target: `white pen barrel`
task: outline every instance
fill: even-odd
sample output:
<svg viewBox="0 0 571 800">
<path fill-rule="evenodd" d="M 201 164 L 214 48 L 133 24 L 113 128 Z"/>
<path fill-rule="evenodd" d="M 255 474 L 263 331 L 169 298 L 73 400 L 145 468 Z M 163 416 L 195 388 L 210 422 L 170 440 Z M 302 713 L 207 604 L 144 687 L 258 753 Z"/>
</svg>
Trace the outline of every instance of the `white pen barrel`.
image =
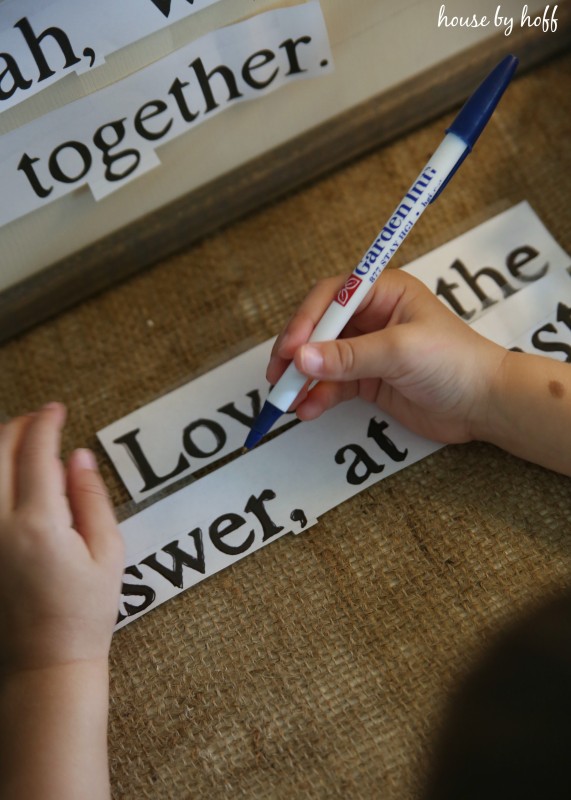
<svg viewBox="0 0 571 800">
<path fill-rule="evenodd" d="M 307 377 L 300 373 L 292 361 L 274 388 L 268 396 L 268 401 L 281 410 L 287 411 L 307 381 Z M 310 336 L 309 341 L 325 341 L 337 338 L 347 323 L 347 318 L 344 307 L 334 302 L 328 308 Z"/>
<path fill-rule="evenodd" d="M 459 136 L 448 132 L 426 166 L 394 212 L 385 227 L 359 263 L 314 329 L 309 341 L 325 341 L 337 338 L 362 301 L 431 200 L 465 154 L 468 146 Z M 296 368 L 292 361 L 268 397 L 268 401 L 283 412 L 287 411 L 299 394 L 307 380 Z"/>
<path fill-rule="evenodd" d="M 299 394 L 307 380 L 307 377 L 301 374 L 296 368 L 292 361 L 278 382 L 268 395 L 267 401 L 285 413 L 289 408 Z"/>
</svg>

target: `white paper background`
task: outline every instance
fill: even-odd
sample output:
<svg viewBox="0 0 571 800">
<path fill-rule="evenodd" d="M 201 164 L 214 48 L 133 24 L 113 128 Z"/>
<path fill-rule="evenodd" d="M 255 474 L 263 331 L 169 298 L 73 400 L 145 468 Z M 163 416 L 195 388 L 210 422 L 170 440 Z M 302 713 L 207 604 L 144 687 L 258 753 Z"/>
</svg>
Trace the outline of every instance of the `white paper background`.
<svg viewBox="0 0 571 800">
<path fill-rule="evenodd" d="M 214 31 L 117 83 L 49 113 L 1 137 L 2 158 L 0 162 L 0 227 L 87 184 L 98 201 L 161 163 L 155 149 L 241 102 L 264 96 L 293 81 L 303 80 L 330 73 L 333 65 L 326 29 L 318 0 L 304 4 L 259 14 L 243 22 Z M 110 180 L 105 177 L 106 168 L 101 150 L 93 143 L 94 134 L 101 126 L 124 119 L 125 135 L 110 153 L 133 149 L 142 155 L 138 167 L 124 179 Z M 50 157 L 65 142 L 74 142 L 89 150 L 91 165 L 85 176 L 69 182 L 54 179 L 49 169 Z M 215 74 L 211 87 L 218 105 L 208 112 L 194 72 L 188 66 L 200 57 L 207 73 L 223 64 L 233 71 L 241 97 L 231 100 L 223 78 Z M 167 109 L 145 125 L 147 129 L 157 133 L 172 119 L 170 129 L 159 140 L 149 140 L 137 133 L 133 122 L 138 111 L 145 104 L 157 100 L 167 103 Z M 266 88 L 255 89 L 241 78 L 241 70 L 247 59 L 262 50 L 272 50 L 276 59 L 252 73 L 262 84 L 277 67 L 279 73 Z M 69 178 L 78 178 L 85 163 L 75 147 L 65 147 L 55 161 Z M 188 108 L 199 116 L 187 123 L 169 90 L 176 78 L 187 84 L 182 92 Z M 310 42 L 302 44 L 297 51 L 301 72 L 291 71 L 286 49 L 279 46 L 288 39 L 296 41 L 304 36 L 310 37 Z M 46 197 L 38 196 L 25 172 L 18 168 L 24 155 L 34 160 L 33 169 L 44 191 L 51 190 Z M 127 170 L 130 156 L 110 168 L 116 173 Z M 112 130 L 106 130 L 106 141 L 112 142 L 116 137 Z M 213 147 L 229 146 L 229 142 L 213 142 Z"/>
<path fill-rule="evenodd" d="M 144 37 L 214 4 L 220 0 L 193 0 L 192 4 L 184 0 L 171 0 L 170 11 L 167 16 L 150 0 L 57 0 L 53 2 L 39 2 L 35 0 L 5 0 L 0 5 L 0 53 L 9 53 L 17 62 L 18 68 L 26 80 L 33 80 L 33 85 L 24 90 L 18 90 L 9 98 L 0 100 L 0 112 L 18 104 L 56 82 L 72 71 L 80 73 L 90 68 L 92 57 L 83 52 L 90 48 L 96 55 L 94 67 L 104 62 L 106 56 Z M 38 82 L 38 68 L 27 43 L 19 28 L 14 28 L 15 24 L 26 16 L 33 32 L 37 38 L 47 29 L 57 27 L 66 34 L 77 57 L 81 59 L 78 64 L 65 68 L 65 57 L 53 38 L 45 37 L 42 41 L 42 48 L 54 75 Z M 7 77 L 0 84 L 7 93 L 13 82 Z M 7 66 L 0 58 L 0 73 Z"/>
</svg>

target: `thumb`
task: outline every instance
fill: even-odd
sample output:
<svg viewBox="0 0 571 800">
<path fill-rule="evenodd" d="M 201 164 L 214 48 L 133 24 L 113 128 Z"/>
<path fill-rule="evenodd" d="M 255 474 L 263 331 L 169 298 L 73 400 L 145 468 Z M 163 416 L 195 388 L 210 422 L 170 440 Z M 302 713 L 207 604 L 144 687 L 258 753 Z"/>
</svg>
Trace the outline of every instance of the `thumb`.
<svg viewBox="0 0 571 800">
<path fill-rule="evenodd" d="M 386 329 L 353 338 L 340 339 L 324 342 L 313 342 L 303 345 L 297 350 L 294 360 L 298 370 L 309 377 L 320 380 L 337 381 L 349 381 L 364 378 L 387 377 L 397 366 L 399 358 L 396 338 L 393 329 Z"/>
</svg>

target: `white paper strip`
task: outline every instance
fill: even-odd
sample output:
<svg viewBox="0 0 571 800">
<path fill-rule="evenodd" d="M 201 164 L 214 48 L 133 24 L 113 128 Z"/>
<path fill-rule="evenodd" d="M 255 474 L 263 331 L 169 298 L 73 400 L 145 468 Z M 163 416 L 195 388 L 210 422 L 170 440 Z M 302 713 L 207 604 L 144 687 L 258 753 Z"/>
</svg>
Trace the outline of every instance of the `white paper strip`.
<svg viewBox="0 0 571 800">
<path fill-rule="evenodd" d="M 471 326 L 482 335 L 508 348 L 551 357 L 557 360 L 571 362 L 571 266 L 568 270 L 553 272 L 535 285 L 532 291 L 522 292 L 510 298 L 502 310 L 495 310 L 484 318 L 480 319 Z"/>
<path fill-rule="evenodd" d="M 54 111 L 1 137 L 0 184 L 0 226 L 88 184 L 96 199 L 101 199 L 160 163 L 156 148 L 239 103 L 263 96 L 291 82 L 308 79 L 330 72 L 333 68 L 327 33 L 318 0 L 304 4 L 271 11 L 210 33 L 152 65 L 111 86 Z M 192 139 L 189 138 L 187 159 L 179 168 L 191 170 L 193 163 Z M 212 148 L 231 146 L 231 128 L 229 124 L 228 142 L 212 141 Z"/>
<path fill-rule="evenodd" d="M 271 346 L 269 341 L 115 422 L 98 433 L 98 437 L 115 466 L 133 499 L 140 501 L 177 480 L 186 477 L 243 446 L 249 427 L 267 393 L 265 371 Z M 411 263 L 406 269 L 426 283 L 447 305 L 461 303 L 464 311 L 472 312 L 471 323 L 505 303 L 505 295 L 518 296 L 550 275 L 567 267 L 570 259 L 553 238 L 527 203 L 520 204 Z M 531 321 L 536 321 L 532 308 L 527 312 Z M 515 334 L 505 342 L 511 346 Z M 530 302 L 534 301 L 535 294 L 530 294 Z"/>
<path fill-rule="evenodd" d="M 82 73 L 103 63 L 108 55 L 144 37 L 214 4 L 220 0 L 82 0 L 58 0 L 46 3 L 35 0 L 5 0 L 0 5 L 0 113 L 46 88 L 72 72 Z"/>
<path fill-rule="evenodd" d="M 472 323 L 513 295 L 538 283 L 544 277 L 555 271 L 568 268 L 570 261 L 569 256 L 559 245 L 527 202 L 522 202 L 455 239 L 410 263 L 405 269 L 424 283 L 449 307 L 465 320 Z"/>
<path fill-rule="evenodd" d="M 424 457 L 442 446 L 416 436 L 369 405 L 356 400 L 330 412 L 314 423 L 297 426 L 218 470 L 153 505 L 122 523 L 120 528 L 126 543 L 128 566 L 124 583 L 120 626 L 288 532 L 299 533 L 327 511 L 375 482 Z"/>
</svg>

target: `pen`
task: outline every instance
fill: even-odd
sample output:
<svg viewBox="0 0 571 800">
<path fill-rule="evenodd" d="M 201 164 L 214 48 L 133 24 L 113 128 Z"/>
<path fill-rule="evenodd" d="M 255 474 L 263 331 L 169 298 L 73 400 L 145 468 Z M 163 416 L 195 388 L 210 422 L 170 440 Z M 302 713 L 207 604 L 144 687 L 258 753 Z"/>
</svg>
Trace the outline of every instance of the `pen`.
<svg viewBox="0 0 571 800">
<path fill-rule="evenodd" d="M 309 341 L 324 341 L 337 338 L 364 298 L 404 240 L 426 207 L 438 197 L 470 151 L 489 120 L 517 67 L 518 59 L 510 54 L 504 58 L 484 80 L 466 102 L 449 127 L 443 140 L 376 238 L 317 324 Z M 280 416 L 288 410 L 308 380 L 291 362 L 282 376 L 270 392 L 246 439 L 245 447 L 250 450 L 263 438 Z"/>
</svg>

